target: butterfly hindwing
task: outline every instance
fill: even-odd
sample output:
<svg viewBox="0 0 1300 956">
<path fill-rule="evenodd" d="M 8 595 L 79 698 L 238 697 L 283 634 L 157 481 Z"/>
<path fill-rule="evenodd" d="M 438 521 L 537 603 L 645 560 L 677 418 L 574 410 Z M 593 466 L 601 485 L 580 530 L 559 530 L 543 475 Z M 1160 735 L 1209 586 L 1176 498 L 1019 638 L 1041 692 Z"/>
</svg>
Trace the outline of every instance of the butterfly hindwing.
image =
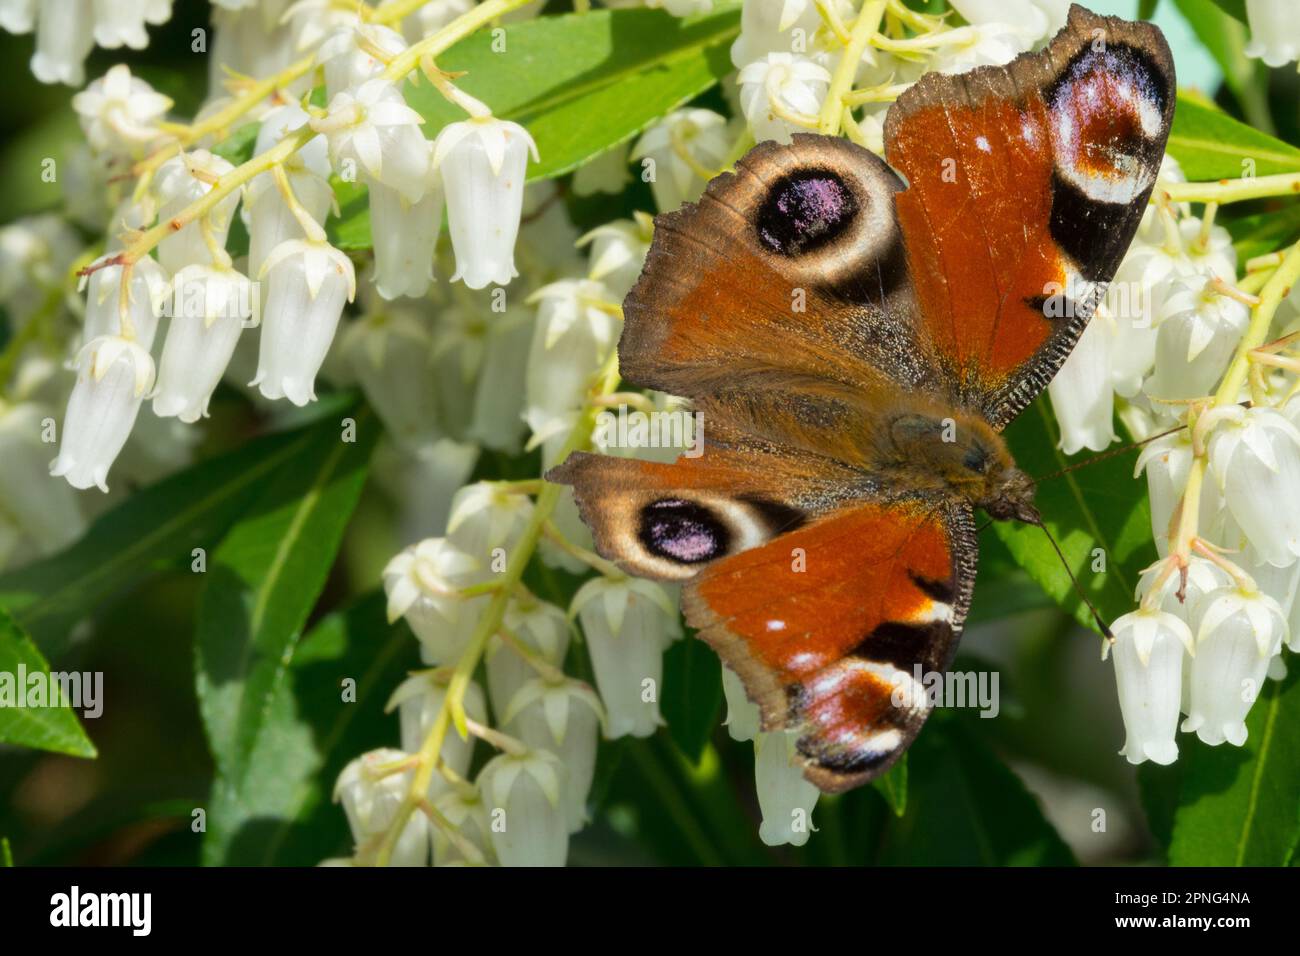
<svg viewBox="0 0 1300 956">
<path fill-rule="evenodd" d="M 961 75 L 926 74 L 890 108 L 885 125 L 886 158 L 909 180 L 896 202 L 920 314 L 955 403 L 982 411 L 996 428 L 1005 425 L 1046 385 L 1072 349 L 1136 231 L 1155 181 L 1174 111 L 1175 70 L 1164 38 L 1153 25 L 1097 16 L 1074 5 L 1067 24 L 1043 52 L 1021 55 L 1006 66 L 985 66 Z"/>
<path fill-rule="evenodd" d="M 887 770 L 910 743 L 928 715 L 928 703 L 917 676 L 945 670 L 954 651 L 969 604 L 977 556 L 971 510 L 963 503 L 905 499 L 892 502 L 860 501 L 842 507 L 761 546 L 707 565 L 683 590 L 683 607 L 687 620 L 741 678 L 750 698 L 760 706 L 763 729 L 793 732 L 807 778 L 827 793 L 855 787 Z"/>
</svg>

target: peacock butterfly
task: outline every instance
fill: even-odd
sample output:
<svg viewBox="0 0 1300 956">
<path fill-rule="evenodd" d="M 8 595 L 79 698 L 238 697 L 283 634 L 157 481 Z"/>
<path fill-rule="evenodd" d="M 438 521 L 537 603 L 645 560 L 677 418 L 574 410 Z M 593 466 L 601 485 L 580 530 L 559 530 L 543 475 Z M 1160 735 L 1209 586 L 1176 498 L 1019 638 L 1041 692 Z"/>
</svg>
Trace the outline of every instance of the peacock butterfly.
<svg viewBox="0 0 1300 956">
<path fill-rule="evenodd" d="M 1016 466 L 999 432 L 1046 386 L 1075 344 L 1139 225 L 1159 168 L 1175 107 L 1175 74 L 1168 47 L 1157 27 L 1094 14 L 1074 5 L 1067 24 L 1043 51 L 959 75 L 926 74 L 890 107 L 885 125 L 886 160 L 840 138 L 796 134 L 790 146 L 764 142 L 710 184 L 698 203 L 659 217 L 642 276 L 627 298 L 618 360 L 626 381 L 690 398 L 709 426 L 703 455 L 666 464 L 576 453 L 546 477 L 571 486 L 600 552 L 633 574 L 683 583 L 685 618 L 741 678 L 767 729 L 793 731 L 808 779 L 828 793 L 858 786 L 883 772 L 904 752 L 928 715 L 927 696 L 914 688 L 913 667 L 942 672 L 953 656 L 969 604 L 976 569 L 975 507 L 998 519 L 1038 523 L 1031 480 Z"/>
</svg>

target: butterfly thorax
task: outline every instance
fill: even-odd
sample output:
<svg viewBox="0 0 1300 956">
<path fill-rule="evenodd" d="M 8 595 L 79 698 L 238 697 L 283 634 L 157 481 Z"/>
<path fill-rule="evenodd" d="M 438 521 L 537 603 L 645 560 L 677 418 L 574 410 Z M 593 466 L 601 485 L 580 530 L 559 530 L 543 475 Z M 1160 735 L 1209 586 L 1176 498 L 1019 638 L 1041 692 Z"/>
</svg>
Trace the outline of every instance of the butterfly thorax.
<svg viewBox="0 0 1300 956">
<path fill-rule="evenodd" d="M 980 416 L 956 410 L 944 414 L 928 411 L 901 411 L 890 418 L 887 431 L 878 437 L 876 450 L 883 463 L 902 472 L 906 486 L 942 490 L 968 501 L 998 520 L 1019 520 L 1037 524 L 1039 517 L 1033 503 L 1034 485 L 1031 479 L 1017 467 L 1002 437 Z"/>
</svg>

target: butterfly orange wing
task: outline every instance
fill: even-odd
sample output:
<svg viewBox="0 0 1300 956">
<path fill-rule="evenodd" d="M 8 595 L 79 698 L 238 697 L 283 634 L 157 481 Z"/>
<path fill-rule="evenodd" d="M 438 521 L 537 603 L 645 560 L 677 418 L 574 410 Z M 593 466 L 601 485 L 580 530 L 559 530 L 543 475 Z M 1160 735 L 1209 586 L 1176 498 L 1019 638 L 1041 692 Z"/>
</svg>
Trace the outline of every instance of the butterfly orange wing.
<svg viewBox="0 0 1300 956">
<path fill-rule="evenodd" d="M 1075 5 L 1066 26 L 1042 53 L 1022 55 L 1004 67 L 982 67 L 961 75 L 926 74 L 890 108 L 885 125 L 886 158 L 909 182 L 895 199 L 921 319 L 957 404 L 982 411 L 996 428 L 1005 425 L 1046 385 L 1072 349 L 1134 235 L 1155 182 L 1174 111 L 1175 70 L 1164 38 L 1153 25 L 1097 16 Z"/>
</svg>

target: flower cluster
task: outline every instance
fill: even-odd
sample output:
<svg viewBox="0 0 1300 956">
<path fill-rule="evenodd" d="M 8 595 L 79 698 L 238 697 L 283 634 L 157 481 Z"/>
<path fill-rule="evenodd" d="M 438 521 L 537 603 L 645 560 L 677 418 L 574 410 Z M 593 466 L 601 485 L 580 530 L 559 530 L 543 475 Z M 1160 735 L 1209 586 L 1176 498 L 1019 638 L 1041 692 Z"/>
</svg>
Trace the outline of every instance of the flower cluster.
<svg viewBox="0 0 1300 956">
<path fill-rule="evenodd" d="M 663 725 L 664 655 L 684 634 L 675 588 L 630 577 L 596 553 L 569 491 L 532 479 L 471 482 L 483 453 L 538 454 L 543 472 L 580 447 L 617 455 L 593 424 L 606 407 L 668 408 L 675 397 L 619 391 L 616 357 L 624 298 L 637 280 L 652 240 L 651 209 L 579 230 L 579 200 L 644 179 L 660 213 L 698 198 L 708 180 L 761 140 L 787 142 L 801 130 L 844 136 L 880 154 L 888 105 L 924 73 L 1003 63 L 1044 43 L 1065 22 L 1068 0 L 950 0 L 959 18 L 931 16 L 898 1 L 745 0 L 724 91 L 729 115 L 688 104 L 582 165 L 565 185 L 526 182 L 539 149 L 528 131 L 462 90 L 436 59 L 453 42 L 502 16 L 535 16 L 540 5 L 519 0 L 396 0 L 369 7 L 329 0 L 215 0 L 209 98 L 191 123 L 173 121 L 171 101 L 119 64 L 73 97 L 86 143 L 63 178 L 68 216 L 36 216 L 0 229 L 0 298 L 15 331 L 0 360 L 0 565 L 14 565 L 76 541 L 97 505 L 72 490 L 149 481 L 184 463 L 220 383 L 242 388 L 257 405 L 312 403 L 319 383 L 360 388 L 385 429 L 374 470 L 393 513 L 392 558 L 382 572 L 390 623 L 406 622 L 424 665 L 391 692 L 395 739 L 352 760 L 335 785 L 356 846 L 344 863 L 559 865 L 588 820 L 599 740 L 651 736 Z M 1155 437 L 1141 455 L 1160 561 L 1141 578 L 1137 610 L 1115 622 L 1113 654 L 1130 760 L 1173 761 L 1177 726 L 1211 744 L 1244 742 L 1248 709 L 1296 636 L 1300 546 L 1300 405 L 1293 342 L 1300 325 L 1299 253 L 1240 262 L 1215 212 L 1233 188 L 1197 192 L 1168 158 L 1136 242 L 1050 393 L 1066 453 L 1109 446 L 1117 418 L 1136 439 Z M 0 27 L 38 33 L 32 68 L 41 80 L 82 86 L 81 64 L 92 45 L 139 47 L 170 14 L 170 0 L 0 0 Z M 737 676 L 723 669 L 729 736 L 752 743 L 763 842 L 800 845 L 809 839 L 818 791 L 803 778 L 791 735 L 765 732 Z M 1270 62 L 1296 59 L 1295 32 L 1266 0 L 1248 0 L 1255 54 Z M 678 17 L 707 12 L 712 0 L 644 0 Z M 340 230 L 340 196 L 365 205 L 368 216 Z M 447 107 L 466 115 L 426 136 L 426 119 Z M 231 144 L 231 132 L 256 121 L 251 153 Z M 68 220 L 107 237 L 89 250 Z"/>
</svg>

